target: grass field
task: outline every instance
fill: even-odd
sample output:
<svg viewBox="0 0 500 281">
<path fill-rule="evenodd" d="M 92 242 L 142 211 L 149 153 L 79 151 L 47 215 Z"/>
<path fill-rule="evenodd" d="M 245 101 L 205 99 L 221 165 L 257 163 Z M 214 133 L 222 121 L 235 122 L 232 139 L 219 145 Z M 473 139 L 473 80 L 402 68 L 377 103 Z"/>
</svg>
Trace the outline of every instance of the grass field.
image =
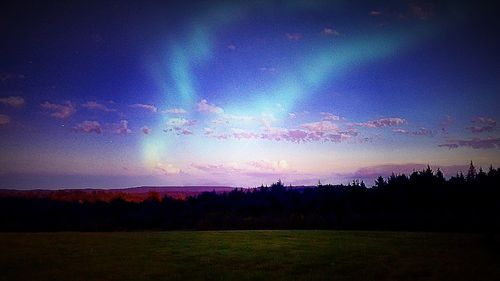
<svg viewBox="0 0 500 281">
<path fill-rule="evenodd" d="M 174 232 L 92 233 L 20 233 L 0 234 L 0 280 L 198 280 L 439 280 L 500 280 L 500 262 L 498 250 L 498 239 L 490 235 L 375 232 L 313 231 L 208 231 L 199 232 L 178 231 Z"/>
</svg>

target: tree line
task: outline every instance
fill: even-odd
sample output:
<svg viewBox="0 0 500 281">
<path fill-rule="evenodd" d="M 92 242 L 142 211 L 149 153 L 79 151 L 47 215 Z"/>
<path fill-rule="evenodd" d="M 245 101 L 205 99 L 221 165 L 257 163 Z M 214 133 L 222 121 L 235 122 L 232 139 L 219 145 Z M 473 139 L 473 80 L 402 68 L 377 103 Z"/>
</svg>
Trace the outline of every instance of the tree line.
<svg viewBox="0 0 500 281">
<path fill-rule="evenodd" d="M 476 170 L 472 162 L 466 174 L 459 173 L 447 180 L 439 169 L 433 171 L 430 166 L 420 171 L 415 171 L 408 175 L 394 173 L 387 178 L 379 177 L 371 187 L 367 187 L 364 182 L 355 181 L 346 185 L 320 184 L 310 188 L 285 186 L 281 181 L 254 189 L 236 189 L 225 193 L 205 192 L 182 201 L 168 197 L 160 198 L 152 194 L 151 198 L 142 202 L 128 202 L 119 198 L 106 202 L 70 202 L 39 198 L 0 198 L 0 231 L 114 231 L 194 229 L 198 230 L 217 229 L 355 229 L 378 230 L 433 231 L 500 231 L 500 169 L 491 167 L 486 172 L 482 169 Z"/>
</svg>

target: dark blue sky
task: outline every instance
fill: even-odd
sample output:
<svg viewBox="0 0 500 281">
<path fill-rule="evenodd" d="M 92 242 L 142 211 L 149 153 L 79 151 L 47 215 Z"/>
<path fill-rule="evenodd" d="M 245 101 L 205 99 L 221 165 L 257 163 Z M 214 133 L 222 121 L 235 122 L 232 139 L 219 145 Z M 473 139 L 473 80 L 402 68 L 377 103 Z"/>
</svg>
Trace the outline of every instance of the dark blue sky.
<svg viewBox="0 0 500 281">
<path fill-rule="evenodd" d="M 472 160 L 483 166 L 500 165 L 500 137 L 496 122 L 499 118 L 500 63 L 497 14 L 495 8 L 478 2 L 436 1 L 184 1 L 166 3 L 106 2 L 41 3 L 20 1 L 2 4 L 0 22 L 1 45 L 0 76 L 0 188 L 110 187 L 149 184 L 261 184 L 281 178 L 292 183 L 313 183 L 319 180 L 336 182 L 345 180 L 373 166 L 402 171 L 424 164 L 432 164 L 453 173 Z"/>
</svg>

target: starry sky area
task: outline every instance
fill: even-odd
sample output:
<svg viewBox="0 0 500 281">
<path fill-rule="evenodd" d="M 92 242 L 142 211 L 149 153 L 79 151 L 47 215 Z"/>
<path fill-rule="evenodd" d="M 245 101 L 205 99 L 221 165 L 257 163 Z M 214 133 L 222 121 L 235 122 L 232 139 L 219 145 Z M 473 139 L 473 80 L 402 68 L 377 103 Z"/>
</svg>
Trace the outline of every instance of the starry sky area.
<svg viewBox="0 0 500 281">
<path fill-rule="evenodd" d="M 480 167 L 500 166 L 500 131 L 496 121 L 500 119 L 500 48 L 498 10 L 477 1 L 270 1 L 168 1 L 143 3 L 139 1 L 70 1 L 66 4 L 17 1 L 0 5 L 0 188 L 106 188 L 148 185 L 204 185 L 259 186 L 281 179 L 287 184 L 346 183 L 354 179 L 365 179 L 370 186 L 375 176 L 413 171 L 428 164 L 443 171 L 448 177 L 465 168 L 471 160 Z"/>
</svg>

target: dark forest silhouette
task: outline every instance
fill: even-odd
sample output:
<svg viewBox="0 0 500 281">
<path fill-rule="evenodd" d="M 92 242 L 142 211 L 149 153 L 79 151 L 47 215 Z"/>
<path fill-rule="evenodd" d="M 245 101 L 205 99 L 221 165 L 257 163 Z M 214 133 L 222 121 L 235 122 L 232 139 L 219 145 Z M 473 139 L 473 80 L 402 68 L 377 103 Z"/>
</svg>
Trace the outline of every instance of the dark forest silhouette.
<svg viewBox="0 0 500 281">
<path fill-rule="evenodd" d="M 491 167 L 488 171 L 476 170 L 472 162 L 466 174 L 459 173 L 447 180 L 439 169 L 435 172 L 429 167 L 421 171 L 415 171 L 408 176 L 404 174 L 393 174 L 386 179 L 379 177 L 372 188 L 366 187 L 364 182 L 354 181 L 347 185 L 321 185 L 311 188 L 287 187 L 280 181 L 271 185 L 253 189 L 237 189 L 224 193 L 207 192 L 182 200 L 167 197 L 161 198 L 153 192 L 149 199 L 142 202 L 128 202 L 119 198 L 106 202 L 73 202 L 34 198 L 0 198 L 0 231 L 62 231 L 69 230 L 92 231 L 127 230 L 215 229 L 348 229 L 438 231 L 500 231 L 500 169 Z"/>
</svg>

